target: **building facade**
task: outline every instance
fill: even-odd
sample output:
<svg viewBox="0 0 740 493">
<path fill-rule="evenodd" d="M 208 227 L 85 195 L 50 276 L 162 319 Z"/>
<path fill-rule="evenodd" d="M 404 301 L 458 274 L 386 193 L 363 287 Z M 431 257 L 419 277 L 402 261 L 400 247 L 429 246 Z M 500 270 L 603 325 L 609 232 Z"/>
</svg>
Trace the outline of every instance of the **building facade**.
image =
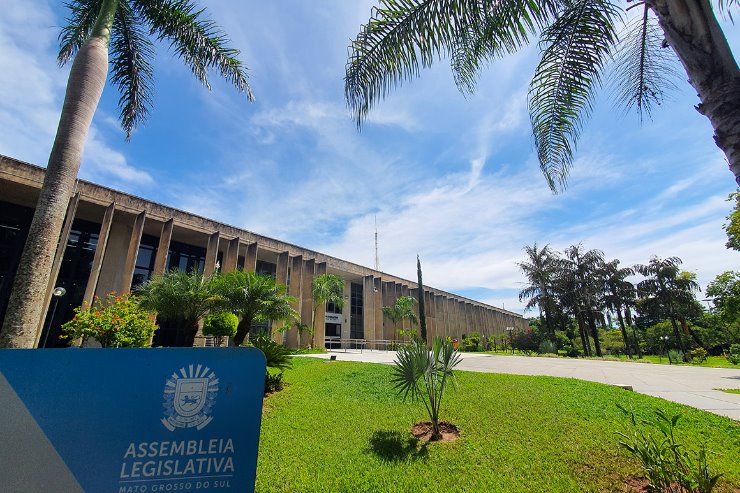
<svg viewBox="0 0 740 493">
<path fill-rule="evenodd" d="M 74 308 L 112 292 L 125 293 L 154 275 L 169 269 L 198 270 L 209 276 L 217 270 L 228 271 L 239 268 L 271 275 L 288 287 L 288 293 L 297 300 L 294 307 L 304 323 L 310 325 L 314 307 L 311 295 L 313 277 L 327 273 L 336 274 L 344 280 L 344 307 L 339 311 L 332 305 L 318 307 L 316 319 L 326 321 L 317 325 L 315 341 L 334 338 L 366 340 L 369 347 L 380 347 L 383 341 L 398 340 L 398 328 L 382 313 L 382 306 L 391 306 L 400 295 L 419 296 L 417 283 L 297 246 L 88 182 L 79 180 L 74 194 L 70 199 L 61 240 L 55 256 L 52 279 L 46 294 L 48 314 L 38 331 L 40 347 L 64 347 L 68 342 L 59 338 L 61 325 L 72 317 Z M 46 169 L 0 155 L 0 321 L 4 317 L 15 271 L 17 267 Z M 528 324 L 521 315 L 424 285 L 428 337 L 449 336 L 460 339 L 464 334 L 476 331 L 489 337 L 505 337 L 507 327 L 522 328 Z M 294 329 L 275 336 L 277 340 L 293 347 L 307 341 L 298 341 L 298 332 Z M 59 299 L 52 299 L 51 291 L 58 286 L 64 287 L 67 293 Z M 155 335 L 155 344 L 167 345 L 166 333 Z"/>
</svg>

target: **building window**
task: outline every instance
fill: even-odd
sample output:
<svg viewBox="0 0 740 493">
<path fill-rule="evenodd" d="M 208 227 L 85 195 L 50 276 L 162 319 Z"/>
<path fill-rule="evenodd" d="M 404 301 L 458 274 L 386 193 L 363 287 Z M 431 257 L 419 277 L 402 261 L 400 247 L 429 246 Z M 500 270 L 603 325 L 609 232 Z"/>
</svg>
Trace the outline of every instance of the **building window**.
<svg viewBox="0 0 740 493">
<path fill-rule="evenodd" d="M 189 272 L 195 270 L 200 273 L 204 272 L 206 249 L 174 241 L 171 241 L 168 252 L 167 266 L 168 270 L 172 270 L 177 269 L 184 272 Z"/>
<path fill-rule="evenodd" d="M 276 264 L 274 263 L 264 261 L 260 260 L 257 260 L 256 265 L 256 273 L 262 275 L 268 275 L 275 279 L 276 277 Z"/>
<path fill-rule="evenodd" d="M 34 210 L 33 209 L 4 202 L 0 202 L 0 323 L 4 318 L 7 305 L 12 287 L 13 281 L 20 259 L 21 254 L 27 237 Z"/>
<path fill-rule="evenodd" d="M 148 235 L 143 235 L 138 250 L 131 289 L 133 289 L 151 278 L 154 272 L 154 265 L 156 257 L 158 242 L 158 238 Z"/>
<path fill-rule="evenodd" d="M 361 284 L 351 283 L 350 310 L 350 338 L 355 339 L 360 339 L 364 338 L 363 298 L 363 285 Z"/>
</svg>

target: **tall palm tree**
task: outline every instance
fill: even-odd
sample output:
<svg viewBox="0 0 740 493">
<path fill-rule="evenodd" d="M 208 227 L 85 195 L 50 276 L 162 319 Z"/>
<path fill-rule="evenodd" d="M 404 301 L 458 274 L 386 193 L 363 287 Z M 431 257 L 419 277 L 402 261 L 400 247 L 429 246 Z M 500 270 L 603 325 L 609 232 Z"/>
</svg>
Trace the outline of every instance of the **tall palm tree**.
<svg viewBox="0 0 740 493">
<path fill-rule="evenodd" d="M 345 78 L 345 97 L 360 124 L 371 108 L 395 86 L 419 76 L 421 69 L 431 66 L 437 58 L 449 57 L 458 87 L 464 92 L 473 92 L 480 68 L 537 40 L 542 55 L 529 88 L 529 111 L 540 165 L 551 188 L 556 191 L 564 187 L 582 125 L 589 115 L 596 94 L 604 80 L 617 80 L 617 102 L 648 116 L 654 106 L 660 104 L 666 91 L 673 83 L 673 56 L 677 55 L 701 102 L 696 109 L 709 119 L 715 131 L 715 142 L 725 154 L 736 180 L 740 181 L 740 71 L 713 11 L 710 0 L 646 0 L 633 5 L 630 1 L 600 0 L 380 0 L 380 7 L 372 10 L 371 16 L 350 46 Z M 729 14 L 740 6 L 739 0 L 716 0 L 720 11 Z M 626 10 L 638 5 L 642 10 L 633 23 Z"/>
<path fill-rule="evenodd" d="M 192 347 L 198 328 L 198 321 L 222 302 L 222 298 L 213 292 L 213 278 L 207 278 L 195 270 L 188 272 L 173 270 L 160 275 L 156 275 L 136 289 L 140 305 L 145 309 L 156 312 L 161 326 L 165 323 L 176 330 L 175 346 L 182 347 Z"/>
<path fill-rule="evenodd" d="M 585 325 L 587 325 L 594 344 L 596 355 L 601 358 L 602 354 L 596 320 L 600 316 L 603 305 L 600 295 L 602 282 L 601 277 L 601 267 L 604 262 L 603 252 L 599 250 L 584 250 L 581 244 L 569 246 L 565 251 L 565 256 L 562 260 L 561 268 L 564 273 L 566 282 L 565 290 L 573 300 L 574 310 L 582 333 Z"/>
<path fill-rule="evenodd" d="M 554 288 L 553 284 L 556 271 L 556 255 L 547 244 L 539 250 L 535 241 L 534 246 L 525 246 L 524 250 L 527 257 L 527 261 L 516 263 L 527 278 L 529 284 L 519 293 L 519 300 L 529 299 L 524 309 L 529 309 L 535 306 L 539 307 L 541 321 L 544 313 L 544 324 L 549 335 L 553 338 L 555 328 L 553 324 L 552 313 L 555 306 Z"/>
<path fill-rule="evenodd" d="M 383 314 L 389 318 L 393 324 L 394 328 L 394 335 L 397 330 L 398 323 L 408 319 L 412 325 L 417 324 L 417 318 L 414 307 L 417 302 L 415 298 L 411 296 L 402 296 L 397 298 L 392 306 L 386 306 L 382 307 Z"/>
<path fill-rule="evenodd" d="M 119 100 L 120 118 L 128 141 L 134 128 L 145 120 L 152 106 L 154 46 L 148 35 L 167 43 L 192 71 L 196 78 L 209 89 L 208 70 L 214 69 L 240 92 L 253 99 L 247 80 L 246 69 L 238 58 L 239 51 L 228 46 L 226 36 L 192 0 L 69 0 L 66 4 L 69 10 L 69 16 L 60 36 L 61 47 L 58 57 L 60 64 L 72 63 L 62 111 L 39 198 L 15 279 L 0 338 L 0 347 L 34 347 L 37 342 L 39 325 L 46 308 L 43 304 L 50 280 L 51 267 L 69 199 L 72 195 L 87 134 L 104 87 L 110 65 L 112 84 L 122 93 Z"/>
<path fill-rule="evenodd" d="M 645 298 L 645 303 L 656 307 L 670 319 L 674 334 L 685 359 L 687 358 L 685 346 L 677 325 L 677 318 L 681 317 L 680 305 L 685 305 L 688 299 L 694 298 L 693 292 L 699 289 L 699 285 L 689 276 L 681 275 L 680 267 L 682 260 L 677 257 L 671 257 L 664 259 L 653 255 L 646 265 L 638 264 L 633 268 L 646 278 L 637 284 L 638 293 Z"/>
<path fill-rule="evenodd" d="M 630 341 L 627 333 L 622 310 L 635 303 L 635 286 L 626 279 L 635 273 L 634 269 L 628 267 L 620 268 L 619 265 L 620 261 L 616 259 L 605 263 L 602 267 L 604 286 L 604 303 L 608 309 L 614 311 L 617 315 L 627 354 L 630 359 L 632 357 L 632 353 Z M 636 338 L 634 343 L 637 344 Z"/>
<path fill-rule="evenodd" d="M 314 335 L 316 331 L 316 318 L 317 312 L 320 306 L 329 302 L 333 303 L 341 311 L 344 301 L 343 297 L 344 285 L 344 280 L 339 276 L 332 274 L 323 274 L 314 278 L 312 282 L 312 297 L 314 305 L 312 315 L 312 323 L 311 344 L 313 348 L 314 342 Z"/>
<path fill-rule="evenodd" d="M 258 274 L 241 270 L 237 270 L 217 275 L 213 282 L 213 291 L 222 298 L 220 308 L 234 313 L 239 316 L 240 320 L 234 340 L 235 345 L 240 346 L 249 335 L 252 325 L 255 321 L 275 321 L 282 320 L 291 323 L 298 318 L 298 314 L 291 306 L 295 299 L 286 295 L 286 287 L 268 275 Z"/>
</svg>

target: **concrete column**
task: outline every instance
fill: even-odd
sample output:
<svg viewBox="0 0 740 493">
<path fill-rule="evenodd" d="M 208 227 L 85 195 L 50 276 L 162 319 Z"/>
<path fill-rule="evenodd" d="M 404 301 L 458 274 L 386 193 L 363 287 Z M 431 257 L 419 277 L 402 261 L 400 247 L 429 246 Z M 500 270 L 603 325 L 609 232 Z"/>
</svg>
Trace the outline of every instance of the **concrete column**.
<svg viewBox="0 0 740 493">
<path fill-rule="evenodd" d="M 345 280 L 344 287 L 344 303 L 342 311 L 342 324 L 341 331 L 340 335 L 342 339 L 346 339 L 350 338 L 351 326 L 351 284 L 352 284 L 350 280 Z"/>
<path fill-rule="evenodd" d="M 126 293 L 130 292 L 137 257 L 146 217 L 145 211 L 138 214 L 135 218 L 130 237 L 122 276 L 118 291 L 120 293 Z"/>
<path fill-rule="evenodd" d="M 382 308 L 383 304 L 382 295 L 382 281 L 380 277 L 375 277 L 373 284 L 374 295 L 373 299 L 374 307 L 375 329 L 374 333 L 375 337 L 373 339 L 383 339 L 383 318 Z M 374 343 L 370 345 L 371 349 L 377 349 L 377 344 Z"/>
<path fill-rule="evenodd" d="M 288 270 L 289 262 L 289 251 L 285 251 L 278 254 L 276 264 L 276 282 L 286 286 L 287 283 Z M 275 341 L 282 344 L 286 335 L 283 330 L 279 332 L 272 332 L 272 336 Z M 275 324 L 283 324 L 283 321 L 271 321 L 271 329 L 276 329 Z"/>
<path fill-rule="evenodd" d="M 222 272 L 230 272 L 236 270 L 238 261 L 238 257 L 240 245 L 240 238 L 236 237 L 228 242 L 226 254 L 224 258 L 224 264 L 222 267 Z"/>
<path fill-rule="evenodd" d="M 43 330 L 46 325 L 46 317 L 51 300 L 52 292 L 56 285 L 59 272 L 66 248 L 79 201 L 80 195 L 78 191 L 69 201 L 65 217 L 63 229 L 56 249 L 51 272 L 44 299 L 43 310 L 44 316 L 42 316 L 37 327 L 34 347 L 38 347 L 39 342 Z"/>
<path fill-rule="evenodd" d="M 94 256 L 90 273 L 83 298 L 83 304 L 91 305 L 92 304 L 98 281 L 105 251 L 108 241 L 111 226 L 115 207 L 115 203 L 111 203 L 106 209 L 102 221 L 98 241 L 96 245 Z"/>
<path fill-rule="evenodd" d="M 374 280 L 372 275 L 363 277 L 363 323 L 364 339 L 375 339 L 375 314 L 374 301 L 375 297 L 374 288 Z"/>
<path fill-rule="evenodd" d="M 207 278 L 213 275 L 216 270 L 216 264 L 218 255 L 220 235 L 218 231 L 211 234 L 208 240 L 205 259 L 204 273 L 204 277 Z"/>
<path fill-rule="evenodd" d="M 315 319 L 314 347 L 325 347 L 325 329 L 326 307 L 326 303 L 320 303 L 316 308 Z M 325 262 L 315 264 L 315 275 L 318 276 L 323 275 L 327 273 L 327 267 Z"/>
<path fill-rule="evenodd" d="M 303 269 L 301 283 L 301 322 L 311 327 L 313 311 L 312 286 L 315 268 L 315 261 L 312 259 L 305 259 L 303 262 Z M 310 343 L 310 336 L 307 336 L 307 340 L 301 341 L 305 344 Z"/>
<path fill-rule="evenodd" d="M 257 250 L 257 242 L 248 244 L 246 248 L 244 270 L 246 272 L 256 272 Z"/>
<path fill-rule="evenodd" d="M 303 264 L 303 257 L 300 255 L 289 258 L 290 268 L 290 283 L 288 287 L 288 294 L 296 300 L 291 305 L 293 309 L 300 314 L 301 312 L 301 291 Z M 298 348 L 300 345 L 298 330 L 294 327 L 287 332 L 287 345 L 292 348 Z"/>
<path fill-rule="evenodd" d="M 425 291 L 425 300 L 427 307 L 428 318 L 427 319 L 427 343 L 433 340 L 433 338 L 436 332 L 436 315 L 434 307 L 434 298 L 433 294 L 429 291 Z"/>
<path fill-rule="evenodd" d="M 395 283 L 391 282 L 382 282 L 382 303 L 383 307 L 388 307 L 393 306 L 395 299 Z M 393 323 L 384 313 L 382 319 L 383 330 L 382 331 L 382 338 L 388 340 L 392 340 L 394 328 Z"/>
<path fill-rule="evenodd" d="M 167 268 L 166 263 L 173 230 L 174 223 L 174 219 L 169 219 L 163 224 L 158 244 L 154 265 L 154 275 L 163 274 Z"/>
</svg>

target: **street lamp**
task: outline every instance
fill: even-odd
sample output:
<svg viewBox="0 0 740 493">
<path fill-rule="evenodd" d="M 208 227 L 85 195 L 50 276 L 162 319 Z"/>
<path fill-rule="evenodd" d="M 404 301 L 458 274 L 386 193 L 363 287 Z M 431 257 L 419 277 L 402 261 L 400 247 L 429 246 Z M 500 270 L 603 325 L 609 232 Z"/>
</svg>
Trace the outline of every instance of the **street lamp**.
<svg viewBox="0 0 740 493">
<path fill-rule="evenodd" d="M 55 315 L 58 305 L 60 298 L 66 294 L 66 289 L 63 287 L 57 287 L 52 291 L 52 295 L 54 300 L 54 304 L 51 317 L 50 318 L 44 338 L 43 343 L 41 347 L 45 349 L 49 334 Z"/>
<path fill-rule="evenodd" d="M 668 358 L 667 352 L 667 343 L 669 339 L 669 336 L 667 335 L 663 335 L 665 336 L 659 336 L 659 339 L 663 342 L 664 352 Z M 667 359 L 669 359 L 669 364 L 672 364 L 670 360 L 670 358 Z M 662 359 L 661 357 L 661 361 L 662 363 Z"/>
<path fill-rule="evenodd" d="M 513 354 L 514 354 L 514 350 L 512 342 L 512 335 L 514 328 L 512 327 L 506 327 L 505 330 L 507 331 L 509 339 L 509 343 L 511 347 L 512 353 Z"/>
</svg>

